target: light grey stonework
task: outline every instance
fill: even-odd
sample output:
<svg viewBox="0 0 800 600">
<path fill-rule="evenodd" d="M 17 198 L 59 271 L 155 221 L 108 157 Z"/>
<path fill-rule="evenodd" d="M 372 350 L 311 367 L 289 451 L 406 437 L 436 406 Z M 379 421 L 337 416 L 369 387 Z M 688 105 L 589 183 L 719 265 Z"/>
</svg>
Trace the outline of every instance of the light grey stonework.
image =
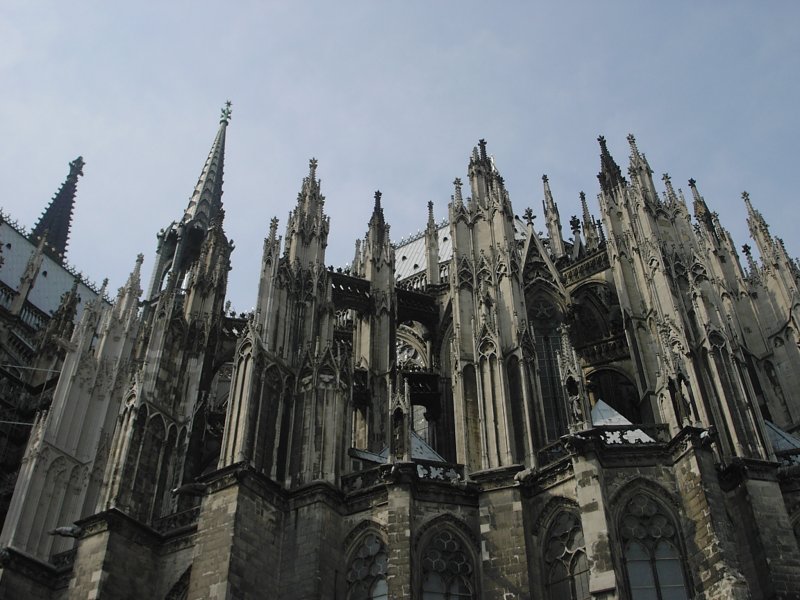
<svg viewBox="0 0 800 600">
<path fill-rule="evenodd" d="M 31 435 L 2 537 L 0 595 L 46 599 L 121 598 L 213 599 L 510 598 L 796 598 L 800 583 L 800 439 L 799 269 L 744 195 L 760 265 L 746 247 L 744 269 L 731 239 L 690 180 L 693 209 L 666 175 L 660 191 L 633 137 L 627 178 L 601 140 L 599 219 L 582 194 L 582 219 L 571 218 L 572 239 L 566 240 L 549 181 L 544 177 L 545 237 L 535 231 L 530 209 L 517 219 L 502 178 L 482 140 L 470 156 L 465 185 L 457 178 L 445 221 L 437 221 L 430 203 L 425 233 L 393 245 L 377 191 L 372 216 L 347 271 L 325 266 L 329 222 L 313 159 L 282 238 L 275 218 L 267 231 L 255 311 L 249 315 L 227 315 L 224 303 L 232 246 L 224 233 L 221 194 L 229 105 L 182 219 L 160 230 L 156 266 L 143 301 L 138 264 L 113 306 L 90 305 L 64 348 L 61 379 Z M 68 538 L 47 531 L 75 523 Z"/>
</svg>

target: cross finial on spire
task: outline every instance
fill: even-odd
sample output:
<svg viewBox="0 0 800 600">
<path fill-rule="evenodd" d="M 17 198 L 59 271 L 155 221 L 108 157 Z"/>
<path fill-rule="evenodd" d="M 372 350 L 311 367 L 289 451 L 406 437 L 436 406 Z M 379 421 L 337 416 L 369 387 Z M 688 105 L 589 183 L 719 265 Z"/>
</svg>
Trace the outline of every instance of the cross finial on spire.
<svg viewBox="0 0 800 600">
<path fill-rule="evenodd" d="M 462 183 L 461 179 L 457 177 L 453 180 L 454 190 L 454 201 L 458 204 L 463 204 L 462 191 Z"/>
<path fill-rule="evenodd" d="M 85 164 L 82 156 L 78 156 L 75 160 L 69 163 L 70 169 L 70 176 L 74 176 L 83 175 L 83 167 Z"/>
<path fill-rule="evenodd" d="M 309 161 L 309 179 L 313 181 L 314 179 L 315 181 L 316 174 L 316 170 L 318 163 L 317 159 L 312 157 Z"/>
<path fill-rule="evenodd" d="M 548 180 L 548 176 L 545 174 L 543 174 L 542 176 L 542 180 L 545 184 L 546 183 L 550 180 Z"/>
<path fill-rule="evenodd" d="M 485 139 L 480 139 L 479 142 L 480 152 L 480 156 L 481 160 L 487 160 L 486 145 L 487 144 Z"/>
<path fill-rule="evenodd" d="M 692 178 L 691 177 L 688 181 L 690 188 L 695 188 L 696 186 L 696 180 Z"/>
<path fill-rule="evenodd" d="M 220 123 L 228 124 L 231 118 L 232 110 L 232 102 L 229 100 L 227 100 L 224 105 L 224 106 L 221 110 Z"/>
<path fill-rule="evenodd" d="M 526 208 L 523 214 L 525 220 L 528 226 L 532 226 L 535 218 L 535 216 L 531 208 L 529 207 L 527 208 Z"/>
<path fill-rule="evenodd" d="M 381 201 L 382 193 L 378 190 L 376 190 L 374 194 L 375 206 L 375 210 L 380 210 L 381 208 Z"/>
<path fill-rule="evenodd" d="M 629 143 L 631 147 L 631 149 L 634 155 L 638 154 L 638 148 L 637 148 L 635 136 L 632 134 L 628 134 L 627 136 L 627 140 Z"/>
</svg>

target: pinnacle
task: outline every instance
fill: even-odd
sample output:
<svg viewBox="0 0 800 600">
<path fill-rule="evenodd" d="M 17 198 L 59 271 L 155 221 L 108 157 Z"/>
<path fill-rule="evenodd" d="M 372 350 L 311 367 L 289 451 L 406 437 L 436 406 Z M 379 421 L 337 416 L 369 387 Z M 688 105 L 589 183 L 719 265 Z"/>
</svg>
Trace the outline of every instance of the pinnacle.
<svg viewBox="0 0 800 600">
<path fill-rule="evenodd" d="M 69 172 L 65 180 L 43 213 L 30 234 L 29 239 L 33 241 L 46 238 L 46 252 L 59 262 L 63 262 L 68 243 L 74 206 L 78 177 L 83 175 L 83 168 L 85 164 L 82 157 L 78 157 L 69 163 Z"/>
<path fill-rule="evenodd" d="M 183 217 L 183 223 L 198 219 L 208 225 L 222 205 L 222 189 L 224 166 L 225 140 L 227 126 L 231 117 L 231 104 L 228 100 L 222 110 L 219 128 Z"/>
</svg>

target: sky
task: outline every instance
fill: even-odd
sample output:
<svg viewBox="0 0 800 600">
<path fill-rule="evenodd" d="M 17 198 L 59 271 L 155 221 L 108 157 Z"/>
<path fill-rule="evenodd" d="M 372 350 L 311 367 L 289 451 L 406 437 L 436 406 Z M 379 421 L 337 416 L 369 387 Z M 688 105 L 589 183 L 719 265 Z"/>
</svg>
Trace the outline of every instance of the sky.
<svg viewBox="0 0 800 600">
<path fill-rule="evenodd" d="M 234 111 L 227 135 L 224 194 L 226 233 L 235 241 L 228 293 L 235 309 L 246 312 L 255 304 L 263 239 L 274 215 L 282 234 L 312 157 L 316 157 L 331 226 L 326 262 L 341 267 L 353 259 L 355 240 L 364 235 L 378 188 L 394 240 L 424 228 L 429 199 L 437 219 L 445 218 L 455 176 L 465 179 L 470 150 L 483 137 L 505 181 L 517 215 L 532 206 L 543 229 L 541 175 L 547 174 L 564 223 L 579 212 L 578 195 L 584 190 L 597 217 L 599 134 L 625 172 L 628 162 L 627 133 L 632 133 L 652 166 L 658 189 L 664 172 L 687 194 L 690 177 L 739 245 L 749 241 L 741 193 L 744 189 L 794 257 L 799 253 L 800 206 L 795 193 L 800 96 L 800 3 L 590 1 L 557 2 L 444 0 L 271 2 L 242 0 L 227 5 L 203 1 L 141 2 L 4 0 L 0 5 L 0 108 L 0 207 L 30 229 L 67 174 L 69 161 L 82 154 L 86 163 L 78 188 L 68 260 L 94 282 L 108 277 L 111 294 L 125 282 L 139 252 L 144 253 L 145 288 L 153 265 L 157 232 L 182 216 L 215 135 L 221 106 L 230 98 Z"/>
</svg>

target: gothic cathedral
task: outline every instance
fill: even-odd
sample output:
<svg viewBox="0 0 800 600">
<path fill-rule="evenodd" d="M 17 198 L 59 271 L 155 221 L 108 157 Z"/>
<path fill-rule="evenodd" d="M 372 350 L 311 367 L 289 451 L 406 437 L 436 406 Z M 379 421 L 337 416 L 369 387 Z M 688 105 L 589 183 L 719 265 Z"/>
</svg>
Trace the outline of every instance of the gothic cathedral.
<svg viewBox="0 0 800 600">
<path fill-rule="evenodd" d="M 231 313 L 224 299 L 234 246 L 224 233 L 223 167 L 230 108 L 227 104 L 203 170 L 183 215 L 158 232 L 154 270 L 146 287 L 141 280 L 142 255 L 113 302 L 96 292 L 76 315 L 76 282 L 52 316 L 42 316 L 43 342 L 27 359 L 60 370 L 45 401 L 31 411 L 30 435 L 21 447 L 0 542 L 0 597 L 38 599 L 455 599 L 638 600 L 799 598 L 800 589 L 800 269 L 743 192 L 754 249 L 742 247 L 744 266 L 732 239 L 690 179 L 688 199 L 665 174 L 658 190 L 648 161 L 630 135 L 630 163 L 625 176 L 601 138 L 597 220 L 581 193 L 582 218 L 570 218 L 567 240 L 547 176 L 543 177 L 543 232 L 536 232 L 531 208 L 517 218 L 498 167 L 482 139 L 469 156 L 465 183 L 456 178 L 445 216 L 428 204 L 425 232 L 393 243 L 377 191 L 364 238 L 346 269 L 329 267 L 325 257 L 330 223 L 313 158 L 281 237 L 274 218 L 266 232 L 255 310 L 247 315 Z M 0 344 L 6 363 L 13 359 L 13 327 L 29 297 L 23 280 L 3 297 Z M 69 217 L 55 219 L 38 234 L 28 279 L 38 277 L 43 254 Z"/>
</svg>

